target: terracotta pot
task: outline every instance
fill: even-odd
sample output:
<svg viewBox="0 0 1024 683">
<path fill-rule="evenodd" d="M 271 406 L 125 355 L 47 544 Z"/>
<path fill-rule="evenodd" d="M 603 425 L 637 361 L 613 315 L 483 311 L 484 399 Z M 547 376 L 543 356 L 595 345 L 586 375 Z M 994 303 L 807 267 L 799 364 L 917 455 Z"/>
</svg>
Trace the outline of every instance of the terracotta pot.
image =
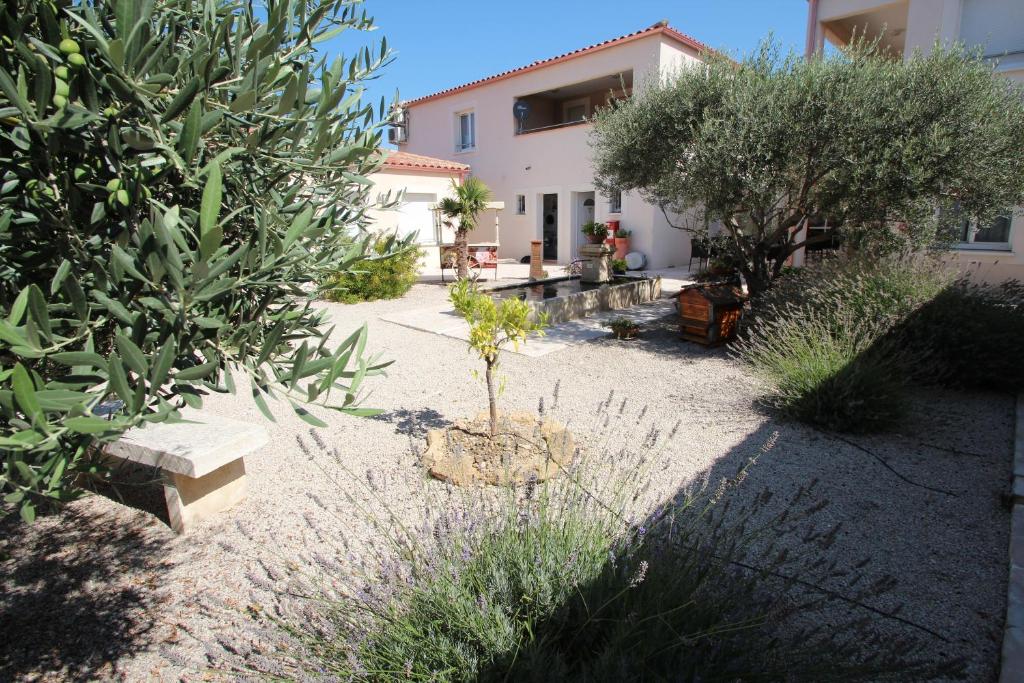
<svg viewBox="0 0 1024 683">
<path fill-rule="evenodd" d="M 630 248 L 630 237 L 622 238 L 617 237 L 614 239 L 615 253 L 614 258 L 620 259 L 624 259 Z"/>
</svg>

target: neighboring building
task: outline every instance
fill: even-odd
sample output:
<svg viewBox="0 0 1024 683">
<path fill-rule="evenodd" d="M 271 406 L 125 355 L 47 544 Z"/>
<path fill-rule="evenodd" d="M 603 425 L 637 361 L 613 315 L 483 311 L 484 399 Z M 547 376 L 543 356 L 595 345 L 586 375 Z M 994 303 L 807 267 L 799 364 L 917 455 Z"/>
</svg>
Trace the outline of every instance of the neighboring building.
<svg viewBox="0 0 1024 683">
<path fill-rule="evenodd" d="M 961 42 L 970 47 L 980 47 L 984 55 L 996 63 L 996 71 L 1013 80 L 1024 82 L 1024 0 L 808 0 L 807 55 L 822 51 L 826 41 L 838 47 L 847 44 L 853 35 L 882 36 L 881 43 L 906 59 L 917 49 L 928 52 L 938 40 L 946 44 Z M 1024 279 L 1024 211 L 1018 206 L 990 225 L 978 226 L 965 222 L 957 255 L 959 265 L 977 272 L 978 279 L 994 282 L 1010 278 Z"/>
<path fill-rule="evenodd" d="M 588 220 L 619 220 L 622 228 L 632 230 L 632 249 L 646 254 L 650 268 L 687 264 L 690 250 L 690 234 L 670 227 L 659 209 L 632 193 L 605 198 L 595 191 L 588 137 L 592 129 L 590 119 L 596 109 L 615 98 L 629 97 L 635 87 L 686 65 L 697 63 L 707 47 L 661 22 L 650 28 L 403 103 L 399 126 L 393 129 L 392 140 L 404 151 L 470 164 L 472 174 L 482 179 L 506 207 L 501 213 L 501 257 L 520 258 L 529 254 L 531 239 L 544 240 L 544 259 L 565 263 L 576 257 L 579 245 L 585 242 L 579 227 Z"/>
<path fill-rule="evenodd" d="M 416 240 L 424 252 L 422 262 L 435 267 L 439 261 L 439 243 L 450 243 L 455 236 L 442 234 L 442 227 L 435 217 L 434 206 L 442 197 L 453 196 L 453 183 L 460 183 L 470 170 L 468 165 L 451 161 L 391 150 L 380 150 L 386 157 L 383 167 L 369 178 L 374 182 L 374 198 L 387 195 L 396 196 L 401 191 L 405 192 L 403 201 L 397 208 L 384 210 L 371 208 L 367 212 L 373 221 L 373 229 L 377 232 L 397 233 L 401 238 L 417 232 Z"/>
</svg>

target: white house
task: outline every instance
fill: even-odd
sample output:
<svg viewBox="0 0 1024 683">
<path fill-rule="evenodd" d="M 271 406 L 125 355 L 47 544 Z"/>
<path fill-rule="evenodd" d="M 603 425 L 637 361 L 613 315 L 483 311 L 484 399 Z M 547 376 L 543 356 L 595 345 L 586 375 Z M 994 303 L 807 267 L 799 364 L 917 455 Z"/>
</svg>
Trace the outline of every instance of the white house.
<svg viewBox="0 0 1024 683">
<path fill-rule="evenodd" d="M 682 66 L 697 63 L 707 46 L 667 25 L 664 21 L 649 28 L 405 102 L 399 123 L 392 135 L 400 150 L 468 164 L 472 173 L 488 184 L 505 207 L 501 214 L 501 258 L 520 258 L 530 253 L 530 240 L 543 239 L 544 259 L 565 263 L 575 258 L 584 239 L 579 226 L 590 220 L 619 220 L 621 228 L 632 231 L 632 250 L 646 254 L 651 269 L 687 264 L 690 252 L 690 234 L 670 227 L 659 209 L 632 193 L 611 197 L 602 196 L 595 191 L 588 137 L 593 127 L 589 119 L 596 108 L 616 98 L 629 96 L 633 89 Z"/>
<path fill-rule="evenodd" d="M 808 0 L 807 55 L 822 51 L 826 41 L 838 47 L 847 44 L 853 35 L 881 36 L 882 43 L 898 55 L 908 58 L 918 49 L 928 52 L 937 40 L 943 43 L 961 42 L 970 47 L 981 47 L 986 58 L 993 60 L 996 71 L 1011 79 L 1024 82 L 1024 0 Z M 989 226 L 964 223 L 956 257 L 960 267 L 971 270 L 981 280 L 996 282 L 1009 278 L 1024 279 L 1024 210 L 1007 207 L 1006 214 Z"/>
<path fill-rule="evenodd" d="M 384 210 L 371 206 L 366 212 L 373 222 L 373 231 L 383 233 L 397 233 L 401 238 L 415 233 L 417 242 L 423 251 L 422 263 L 437 267 L 439 260 L 439 244 L 453 241 L 454 235 L 444 234 L 444 229 L 436 219 L 434 208 L 439 199 L 453 195 L 453 183 L 460 183 L 469 171 L 469 166 L 458 162 L 391 150 L 380 150 L 385 156 L 383 166 L 369 178 L 374 182 L 374 197 L 396 196 L 400 192 L 404 192 L 403 201 L 396 208 Z"/>
</svg>

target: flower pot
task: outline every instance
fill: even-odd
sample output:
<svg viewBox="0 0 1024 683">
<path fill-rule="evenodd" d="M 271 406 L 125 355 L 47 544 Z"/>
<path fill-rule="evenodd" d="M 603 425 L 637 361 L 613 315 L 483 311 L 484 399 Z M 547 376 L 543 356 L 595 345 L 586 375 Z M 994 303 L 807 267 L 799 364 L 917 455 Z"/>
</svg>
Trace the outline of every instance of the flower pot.
<svg viewBox="0 0 1024 683">
<path fill-rule="evenodd" d="M 593 244 L 601 244 L 605 239 L 598 235 L 587 234 L 586 236 L 588 243 Z"/>
<path fill-rule="evenodd" d="M 630 237 L 621 238 L 617 236 L 614 240 L 615 252 L 614 258 L 620 259 L 624 259 L 626 255 L 630 250 Z"/>
</svg>

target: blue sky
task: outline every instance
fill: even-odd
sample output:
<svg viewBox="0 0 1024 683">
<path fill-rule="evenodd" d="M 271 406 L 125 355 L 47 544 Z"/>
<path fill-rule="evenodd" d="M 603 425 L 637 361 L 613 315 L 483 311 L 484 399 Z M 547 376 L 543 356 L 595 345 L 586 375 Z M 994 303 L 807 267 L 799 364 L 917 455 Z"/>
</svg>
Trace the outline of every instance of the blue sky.
<svg viewBox="0 0 1024 683">
<path fill-rule="evenodd" d="M 770 31 L 786 46 L 802 51 L 806 22 L 805 0 L 514 0 L 510 2 L 451 0 L 366 0 L 365 7 L 375 18 L 381 30 L 362 39 L 386 36 L 398 57 L 376 81 L 368 85 L 368 95 L 374 103 L 383 95 L 390 99 L 397 88 L 404 100 L 414 98 L 650 26 L 661 19 L 668 19 L 672 26 L 716 48 L 742 52 L 751 51 Z M 350 35 L 328 44 L 328 49 L 349 51 L 356 42 Z"/>
</svg>

